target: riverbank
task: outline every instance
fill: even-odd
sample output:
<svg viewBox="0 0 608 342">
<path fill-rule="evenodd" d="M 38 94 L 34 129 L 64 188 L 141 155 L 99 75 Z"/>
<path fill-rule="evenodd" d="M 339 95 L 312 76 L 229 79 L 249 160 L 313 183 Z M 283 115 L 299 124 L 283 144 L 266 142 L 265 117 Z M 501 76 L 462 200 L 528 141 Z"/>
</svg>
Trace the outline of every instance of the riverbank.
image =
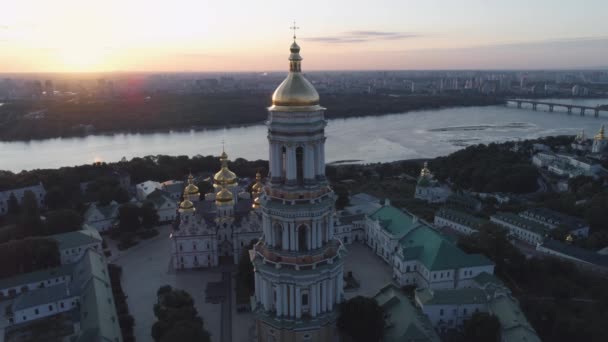
<svg viewBox="0 0 608 342">
<path fill-rule="evenodd" d="M 134 134 L 230 128 L 247 126 L 262 123 L 267 118 L 268 97 L 249 93 L 235 93 L 233 94 L 201 95 L 170 95 L 164 94 L 141 98 L 119 98 L 101 101 L 84 100 L 68 101 L 62 100 L 24 101 L 7 103 L 0 108 L 0 141 L 25 141 L 107 134 Z M 380 116 L 386 114 L 455 107 L 487 106 L 505 103 L 504 99 L 492 96 L 478 95 L 402 95 L 398 96 L 382 94 L 321 94 L 323 105 L 328 108 L 326 115 L 328 119 L 370 116 Z"/>
</svg>

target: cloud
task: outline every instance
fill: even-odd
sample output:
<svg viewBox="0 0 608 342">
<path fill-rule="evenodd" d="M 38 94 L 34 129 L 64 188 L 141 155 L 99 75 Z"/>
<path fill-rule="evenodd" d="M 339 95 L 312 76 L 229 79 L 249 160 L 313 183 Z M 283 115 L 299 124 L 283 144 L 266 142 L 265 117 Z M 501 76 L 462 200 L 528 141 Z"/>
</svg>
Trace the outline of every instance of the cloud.
<svg viewBox="0 0 608 342">
<path fill-rule="evenodd" d="M 323 36 L 304 38 L 302 39 L 306 41 L 325 43 L 335 43 L 339 44 L 358 43 L 364 43 L 373 41 L 390 40 L 400 40 L 418 37 L 421 35 L 415 33 L 382 31 L 372 31 L 361 30 L 357 31 L 351 31 L 345 32 L 339 35 L 331 36 Z"/>
</svg>

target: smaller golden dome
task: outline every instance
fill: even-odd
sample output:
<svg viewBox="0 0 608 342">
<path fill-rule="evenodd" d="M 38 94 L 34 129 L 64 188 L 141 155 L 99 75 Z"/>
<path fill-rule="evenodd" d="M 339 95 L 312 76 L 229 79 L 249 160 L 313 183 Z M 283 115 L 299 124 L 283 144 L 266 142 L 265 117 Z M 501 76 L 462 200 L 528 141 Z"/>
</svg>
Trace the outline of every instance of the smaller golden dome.
<svg viewBox="0 0 608 342">
<path fill-rule="evenodd" d="M 182 210 L 192 210 L 196 209 L 194 207 L 194 203 L 187 199 L 184 199 L 180 204 L 179 208 Z"/>
<path fill-rule="evenodd" d="M 192 174 L 191 173 L 188 177 L 188 184 L 185 189 L 184 193 L 190 195 L 194 195 L 199 194 L 199 188 L 195 185 L 194 184 L 194 178 Z"/>
<path fill-rule="evenodd" d="M 260 198 L 258 197 L 256 197 L 253 202 L 252 207 L 254 209 L 256 209 L 260 207 L 261 205 Z"/>
<path fill-rule="evenodd" d="M 228 190 L 225 186 L 226 185 L 222 185 L 222 189 L 216 194 L 216 204 L 219 205 L 226 205 L 233 204 L 233 196 L 232 192 Z"/>
<path fill-rule="evenodd" d="M 595 136 L 595 140 L 604 140 L 605 138 L 605 134 L 604 125 L 602 125 L 597 135 Z"/>
<path fill-rule="evenodd" d="M 256 174 L 256 182 L 252 187 L 252 192 L 256 194 L 257 194 L 262 191 L 263 185 L 261 181 L 261 175 L 259 171 Z"/>
<path fill-rule="evenodd" d="M 222 151 L 222 155 L 220 157 L 221 165 L 221 169 L 214 176 L 214 183 L 217 185 L 225 184 L 229 185 L 233 185 L 237 183 L 237 177 L 235 173 L 228 169 L 228 157 L 226 153 Z"/>
</svg>

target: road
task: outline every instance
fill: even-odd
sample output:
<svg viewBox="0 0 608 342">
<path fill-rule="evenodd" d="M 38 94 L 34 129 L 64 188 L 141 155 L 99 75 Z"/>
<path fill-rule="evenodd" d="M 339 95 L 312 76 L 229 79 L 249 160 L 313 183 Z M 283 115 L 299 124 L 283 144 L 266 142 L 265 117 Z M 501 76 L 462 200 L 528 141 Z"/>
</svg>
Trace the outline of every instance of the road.
<svg viewBox="0 0 608 342">
<path fill-rule="evenodd" d="M 221 323 L 220 342 L 232 342 L 232 279 L 232 275 L 230 271 L 226 270 L 222 272 L 222 281 L 224 286 L 225 296 L 223 301 L 221 305 Z"/>
</svg>

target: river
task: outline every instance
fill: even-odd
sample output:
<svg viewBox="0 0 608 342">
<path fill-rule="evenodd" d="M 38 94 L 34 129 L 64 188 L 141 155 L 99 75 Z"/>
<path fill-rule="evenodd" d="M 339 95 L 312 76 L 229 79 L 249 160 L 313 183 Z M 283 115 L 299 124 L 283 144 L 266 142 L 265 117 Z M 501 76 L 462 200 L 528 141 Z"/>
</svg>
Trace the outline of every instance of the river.
<svg viewBox="0 0 608 342">
<path fill-rule="evenodd" d="M 500 106 L 483 107 L 451 108 L 375 116 L 329 120 L 327 128 L 326 158 L 328 162 L 343 160 L 360 160 L 364 162 L 382 162 L 406 159 L 442 156 L 473 144 L 535 138 L 550 135 L 576 134 L 583 130 L 590 136 L 594 135 L 602 124 L 608 123 L 608 112 L 603 111 L 597 119 L 590 113 L 583 117 L 576 114 L 571 115 L 558 111 L 550 113 L 539 107 L 539 111 Z M 0 170 L 19 171 L 40 168 L 54 168 L 84 164 L 96 161 L 115 162 L 124 157 L 128 159 L 149 155 L 219 155 L 224 140 L 226 151 L 232 159 L 239 157 L 251 160 L 268 158 L 266 128 L 263 124 L 243 127 L 194 131 L 177 131 L 157 133 L 97 135 L 73 138 L 61 138 L 22 142 L 0 142 Z M 555 101 L 592 106 L 608 103 L 608 99 L 560 100 Z"/>
</svg>

